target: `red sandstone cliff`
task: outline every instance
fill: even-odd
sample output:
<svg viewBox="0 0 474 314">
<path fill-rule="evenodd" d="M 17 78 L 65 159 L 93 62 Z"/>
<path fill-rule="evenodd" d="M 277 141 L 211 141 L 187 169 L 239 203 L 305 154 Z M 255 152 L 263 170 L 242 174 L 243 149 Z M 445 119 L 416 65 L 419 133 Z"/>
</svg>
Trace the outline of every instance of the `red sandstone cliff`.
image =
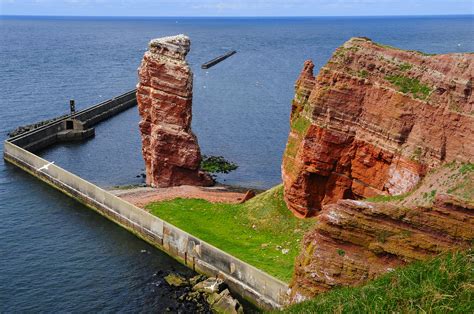
<svg viewBox="0 0 474 314">
<path fill-rule="evenodd" d="M 445 251 L 472 247 L 474 236 L 474 99 L 472 92 L 474 69 L 474 54 L 427 55 L 416 51 L 405 51 L 376 44 L 366 38 L 353 38 L 338 49 L 316 78 L 313 74 L 314 63 L 307 61 L 296 85 L 296 92 L 291 115 L 291 130 L 283 160 L 282 171 L 287 206 L 299 217 L 317 215 L 315 228 L 304 236 L 300 254 L 296 259 L 294 276 L 291 284 L 292 298 L 294 302 L 338 286 L 355 286 L 414 260 L 422 260 Z M 380 195 L 399 195 L 410 192 L 384 203 L 349 200 Z"/>
<path fill-rule="evenodd" d="M 313 74 L 313 62 L 307 61 L 296 85 L 296 94 L 292 104 L 291 129 L 282 164 L 282 175 L 285 191 L 285 200 L 288 206 L 297 216 L 304 217 L 315 215 L 323 205 L 333 203 L 345 198 L 356 199 L 381 194 L 396 195 L 411 191 L 429 169 L 453 160 L 468 162 L 474 161 L 474 97 L 472 93 L 474 70 L 474 54 L 427 55 L 416 51 L 405 51 L 377 44 L 365 38 L 353 38 L 337 49 L 330 60 L 315 78 Z"/>
<path fill-rule="evenodd" d="M 188 37 L 183 35 L 154 39 L 149 44 L 149 49 L 145 54 L 138 71 L 139 81 L 137 88 L 137 101 L 141 120 L 139 125 L 142 138 L 142 151 L 146 169 L 146 184 L 156 187 L 165 187 L 183 185 L 212 185 L 213 181 L 210 176 L 200 170 L 201 154 L 197 139 L 191 130 L 193 74 L 185 58 L 190 49 L 190 41 Z"/>
<path fill-rule="evenodd" d="M 417 260 L 422 260 L 445 251 L 471 247 L 474 236 L 474 206 L 468 202 L 446 195 L 439 195 L 431 207 L 407 207 L 390 204 L 370 203 L 353 200 L 340 200 L 335 204 L 325 205 L 318 216 L 315 230 L 307 233 L 303 240 L 300 256 L 296 260 L 294 277 L 291 285 L 293 302 L 298 301 L 305 297 L 309 297 L 337 286 L 352 286 L 361 284 L 406 263 Z"/>
</svg>

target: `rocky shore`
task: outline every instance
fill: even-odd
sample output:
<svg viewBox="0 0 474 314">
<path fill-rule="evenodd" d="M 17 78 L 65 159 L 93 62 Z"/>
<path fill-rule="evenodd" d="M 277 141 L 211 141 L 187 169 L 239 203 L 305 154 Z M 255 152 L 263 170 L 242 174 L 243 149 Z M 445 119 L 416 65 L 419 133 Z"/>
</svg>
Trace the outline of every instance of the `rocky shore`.
<svg viewBox="0 0 474 314">
<path fill-rule="evenodd" d="M 179 311 L 183 308 L 188 313 L 215 313 L 238 314 L 244 313 L 243 307 L 239 301 L 232 296 L 226 284 L 221 279 L 212 277 L 208 278 L 202 275 L 198 275 L 188 278 L 172 272 L 163 278 L 169 286 L 176 290 L 180 295 L 178 299 L 181 305 L 178 309 L 173 309 Z"/>
</svg>

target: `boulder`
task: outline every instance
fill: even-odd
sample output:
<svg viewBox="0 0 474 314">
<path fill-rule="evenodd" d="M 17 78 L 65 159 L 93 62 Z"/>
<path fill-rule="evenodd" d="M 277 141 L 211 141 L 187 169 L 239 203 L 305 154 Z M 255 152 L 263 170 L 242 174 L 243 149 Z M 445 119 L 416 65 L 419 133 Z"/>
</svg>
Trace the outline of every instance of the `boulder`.
<svg viewBox="0 0 474 314">
<path fill-rule="evenodd" d="M 177 274 L 170 274 L 164 277 L 164 278 L 167 283 L 171 286 L 178 287 L 185 286 L 189 284 L 187 280 L 179 275 Z"/>
<path fill-rule="evenodd" d="M 221 292 L 225 287 L 223 280 L 218 278 L 211 277 L 207 279 L 198 283 L 194 286 L 192 287 L 193 291 L 196 291 L 208 294 L 217 293 Z"/>
<path fill-rule="evenodd" d="M 236 314 L 242 314 L 244 313 L 243 308 L 239 302 L 239 301 L 232 297 L 228 289 L 224 289 L 219 295 L 219 298 L 213 303 L 211 308 L 215 313 Z"/>
</svg>

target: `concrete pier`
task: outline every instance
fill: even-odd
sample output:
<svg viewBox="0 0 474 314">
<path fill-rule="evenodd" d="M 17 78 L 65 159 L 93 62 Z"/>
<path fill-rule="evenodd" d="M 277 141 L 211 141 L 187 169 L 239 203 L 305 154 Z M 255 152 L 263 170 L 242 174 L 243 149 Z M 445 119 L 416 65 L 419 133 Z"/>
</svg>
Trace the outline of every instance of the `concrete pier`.
<svg viewBox="0 0 474 314">
<path fill-rule="evenodd" d="M 222 278 L 234 292 L 263 309 L 278 309 L 288 303 L 289 288 L 287 284 L 190 234 L 132 204 L 36 155 L 32 151 L 51 145 L 61 140 L 67 130 L 68 121 L 79 123 L 81 128 L 87 130 L 93 125 L 136 104 L 135 91 L 131 91 L 120 96 L 79 112 L 71 116 L 8 139 L 4 143 L 4 160 L 20 168 L 46 183 L 80 202 L 168 254 L 186 266 L 202 274 Z"/>
<path fill-rule="evenodd" d="M 72 140 L 82 140 L 94 135 L 94 130 L 92 127 L 98 123 L 136 105 L 136 91 L 135 89 L 128 92 L 88 108 L 67 116 L 60 118 L 42 126 L 10 138 L 9 137 L 8 141 L 31 152 L 37 151 L 45 148 L 58 142 L 62 142 Z"/>
<path fill-rule="evenodd" d="M 225 54 L 215 58 L 201 65 L 202 70 L 203 69 L 207 69 L 217 64 L 218 63 L 222 62 L 222 61 L 236 53 L 236 52 L 237 51 L 233 50 L 231 51 L 230 51 Z"/>
</svg>

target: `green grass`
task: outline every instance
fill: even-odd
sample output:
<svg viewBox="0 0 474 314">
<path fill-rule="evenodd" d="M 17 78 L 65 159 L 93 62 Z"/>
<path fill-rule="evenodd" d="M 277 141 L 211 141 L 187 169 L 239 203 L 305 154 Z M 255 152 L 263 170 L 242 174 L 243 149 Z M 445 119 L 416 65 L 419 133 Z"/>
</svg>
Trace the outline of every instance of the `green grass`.
<svg viewBox="0 0 474 314">
<path fill-rule="evenodd" d="M 342 46 L 338 48 L 337 48 L 334 54 L 336 57 L 340 57 L 344 58 L 346 55 L 346 53 L 350 51 L 356 52 L 361 48 L 358 46 L 352 46 L 347 48 Z"/>
<path fill-rule="evenodd" d="M 300 114 L 300 116 L 293 120 L 291 126 L 292 130 L 297 131 L 298 134 L 302 134 L 307 131 L 307 130 L 311 124 L 311 121 L 306 118 L 305 116 Z"/>
<path fill-rule="evenodd" d="M 421 147 L 417 147 L 414 151 L 411 157 L 411 159 L 415 161 L 419 161 L 421 156 L 423 152 L 422 148 Z"/>
<path fill-rule="evenodd" d="M 465 163 L 460 166 L 458 172 L 460 177 L 457 184 L 453 187 L 450 188 L 447 192 L 468 201 L 472 204 L 474 204 L 474 163 Z"/>
<path fill-rule="evenodd" d="M 294 259 L 298 255 L 300 247 L 299 241 L 305 232 L 314 225 L 315 219 L 302 220 L 294 217 L 287 208 L 283 200 L 283 187 L 279 185 L 257 196 L 244 204 L 233 204 L 213 203 L 198 199 L 177 199 L 149 204 L 146 208 L 153 214 L 254 266 L 286 282 L 290 281 L 294 268 Z M 285 249 L 289 251 L 285 254 L 281 251 Z"/>
<path fill-rule="evenodd" d="M 447 254 L 426 262 L 417 262 L 396 270 L 360 287 L 338 288 L 320 295 L 313 299 L 290 307 L 282 312 L 289 313 L 433 313 L 474 313 L 474 276 L 473 265 L 474 255 L 472 251 Z"/>
<path fill-rule="evenodd" d="M 423 195 L 423 199 L 424 199 L 429 202 L 432 203 L 434 200 L 436 196 L 437 190 L 432 190 L 429 192 L 424 192 Z"/>
<path fill-rule="evenodd" d="M 399 70 L 401 71 L 405 71 L 410 70 L 413 66 L 411 64 L 407 63 L 403 63 L 399 65 Z"/>
<path fill-rule="evenodd" d="M 406 93 L 410 93 L 416 98 L 422 99 L 426 99 L 429 95 L 431 91 L 430 87 L 421 83 L 418 79 L 413 78 L 409 78 L 405 76 L 399 75 L 391 75 L 384 78 L 389 81 L 389 82 L 398 87 L 399 91 Z"/>
<path fill-rule="evenodd" d="M 367 78 L 369 74 L 367 70 L 363 69 L 364 70 L 360 70 L 357 75 L 362 78 Z"/>
<path fill-rule="evenodd" d="M 364 201 L 371 202 L 384 202 L 399 201 L 405 199 L 411 193 L 403 193 L 405 194 L 395 195 L 379 195 L 372 197 L 371 197 L 364 199 Z"/>
<path fill-rule="evenodd" d="M 464 164 L 460 167 L 459 172 L 462 174 L 471 173 L 469 172 L 474 172 L 474 164 L 472 163 L 466 163 Z"/>
</svg>

